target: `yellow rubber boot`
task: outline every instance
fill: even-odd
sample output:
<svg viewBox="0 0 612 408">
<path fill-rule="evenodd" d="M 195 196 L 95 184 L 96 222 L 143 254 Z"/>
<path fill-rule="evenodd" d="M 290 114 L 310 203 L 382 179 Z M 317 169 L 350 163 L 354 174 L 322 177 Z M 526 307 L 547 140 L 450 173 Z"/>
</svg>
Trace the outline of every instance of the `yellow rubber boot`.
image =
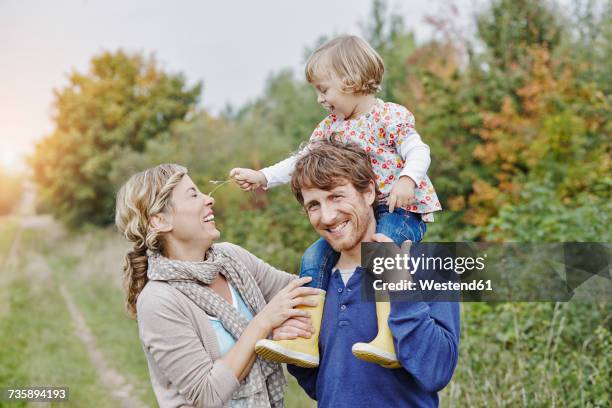
<svg viewBox="0 0 612 408">
<path fill-rule="evenodd" d="M 318 342 L 325 299 L 325 293 L 323 290 L 320 295 L 311 295 L 310 297 L 318 299 L 318 306 L 298 306 L 298 308 L 309 312 L 315 331 L 310 338 L 297 337 L 296 339 L 274 341 L 276 340 L 263 339 L 258 341 L 255 346 L 255 352 L 260 356 L 269 360 L 284 363 L 296 365 L 302 367 L 311 368 L 319 366 L 319 355 Z"/>
<path fill-rule="evenodd" d="M 378 327 L 378 334 L 370 343 L 355 343 L 352 348 L 352 353 L 358 358 L 369 362 L 376 363 L 386 368 L 392 369 L 401 367 L 395 352 L 392 334 L 388 324 L 388 319 L 390 312 L 390 302 L 376 302 L 376 307 Z"/>
</svg>

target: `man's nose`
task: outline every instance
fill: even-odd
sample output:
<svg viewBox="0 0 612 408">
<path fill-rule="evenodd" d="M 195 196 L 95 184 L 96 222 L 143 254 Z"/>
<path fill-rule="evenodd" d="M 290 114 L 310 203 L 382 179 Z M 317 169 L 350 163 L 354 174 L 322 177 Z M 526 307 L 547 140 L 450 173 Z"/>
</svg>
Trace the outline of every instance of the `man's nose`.
<svg viewBox="0 0 612 408">
<path fill-rule="evenodd" d="M 322 206 L 321 204 L 321 222 L 324 224 L 333 224 L 333 221 L 334 223 L 336 217 L 336 213 L 335 209 L 331 206 L 323 204 Z"/>
</svg>

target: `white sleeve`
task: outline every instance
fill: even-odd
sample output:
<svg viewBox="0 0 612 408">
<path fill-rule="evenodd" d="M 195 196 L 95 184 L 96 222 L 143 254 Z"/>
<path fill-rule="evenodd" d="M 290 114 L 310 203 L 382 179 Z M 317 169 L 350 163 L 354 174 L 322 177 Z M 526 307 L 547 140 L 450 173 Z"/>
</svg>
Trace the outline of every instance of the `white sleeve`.
<svg viewBox="0 0 612 408">
<path fill-rule="evenodd" d="M 284 184 L 290 183 L 292 173 L 294 169 L 296 163 L 299 157 L 299 152 L 271 166 L 264 168 L 260 170 L 265 176 L 267 180 L 267 187 L 269 188 Z"/>
<path fill-rule="evenodd" d="M 422 142 L 421 138 L 414 128 L 411 127 L 406 129 L 406 134 L 402 142 L 399 146 L 399 152 L 405 163 L 403 168 L 400 173 L 400 177 L 405 175 L 411 178 L 416 184 L 418 186 L 427 173 L 427 171 L 431 162 L 430 153 L 430 149 L 428 145 Z"/>
</svg>

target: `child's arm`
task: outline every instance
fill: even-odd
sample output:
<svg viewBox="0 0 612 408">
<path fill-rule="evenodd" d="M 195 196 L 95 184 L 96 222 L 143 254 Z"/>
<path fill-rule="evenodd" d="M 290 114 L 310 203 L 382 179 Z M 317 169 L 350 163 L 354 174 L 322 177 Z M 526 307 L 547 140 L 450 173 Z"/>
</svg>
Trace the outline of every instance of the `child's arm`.
<svg viewBox="0 0 612 408">
<path fill-rule="evenodd" d="M 261 187 L 265 189 L 279 185 L 288 183 L 291 178 L 291 174 L 297 160 L 296 154 L 274 165 L 260 170 L 256 170 L 244 168 L 235 168 L 230 171 L 229 175 L 239 186 L 243 191 L 251 191 Z"/>
<path fill-rule="evenodd" d="M 287 158 L 273 165 L 260 170 L 265 175 L 267 182 L 267 188 L 269 188 L 289 183 L 296 163 L 300 156 L 299 152 L 296 154 L 294 154 Z"/>
<path fill-rule="evenodd" d="M 400 174 L 399 178 L 394 185 L 388 199 L 389 211 L 393 212 L 396 207 L 405 208 L 413 203 L 415 196 L 415 189 L 426 175 L 428 169 L 431 162 L 429 146 L 422 142 L 421 138 L 414 128 L 414 116 L 407 109 L 403 108 L 400 116 L 402 121 L 393 123 L 387 129 L 389 135 L 394 134 L 396 147 L 400 156 L 404 161 L 404 166 Z"/>
<path fill-rule="evenodd" d="M 289 183 L 296 163 L 309 148 L 311 143 L 321 140 L 329 127 L 330 118 L 326 118 L 317 126 L 311 135 L 309 142 L 296 153 L 285 159 L 271 166 L 262 169 L 258 171 L 250 169 L 236 168 L 232 169 L 229 175 L 240 187 L 243 191 L 251 191 L 263 186 L 265 189 Z"/>
<path fill-rule="evenodd" d="M 267 180 L 264 174 L 260 171 L 244 168 L 234 168 L 230 171 L 229 175 L 243 191 L 250 191 L 255 190 L 260 187 L 265 187 L 267 184 Z"/>
<path fill-rule="evenodd" d="M 402 142 L 398 147 L 399 153 L 405 163 L 399 177 L 407 176 L 414 181 L 417 186 L 426 175 L 431 161 L 429 146 L 422 141 L 420 136 L 414 128 L 415 127 L 409 127 L 404 130 L 403 135 L 400 135 Z"/>
</svg>

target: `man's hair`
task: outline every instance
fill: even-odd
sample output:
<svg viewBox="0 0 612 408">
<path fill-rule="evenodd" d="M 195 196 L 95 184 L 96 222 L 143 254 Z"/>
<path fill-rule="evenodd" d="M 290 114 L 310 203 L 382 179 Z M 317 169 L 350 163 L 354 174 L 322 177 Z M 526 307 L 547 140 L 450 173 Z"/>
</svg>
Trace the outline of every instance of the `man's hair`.
<svg viewBox="0 0 612 408">
<path fill-rule="evenodd" d="M 306 79 L 311 84 L 319 80 L 332 78 L 341 81 L 341 91 L 350 93 L 375 94 L 380 88 L 384 73 L 384 66 L 382 58 L 366 41 L 356 36 L 344 35 L 328 41 L 315 50 L 309 58 L 305 68 Z"/>
<path fill-rule="evenodd" d="M 368 156 L 363 149 L 354 144 L 343 144 L 333 137 L 327 141 L 318 143 L 309 149 L 296 163 L 291 180 L 291 188 L 300 205 L 304 205 L 304 200 L 301 192 L 303 188 L 315 188 L 328 191 L 347 182 L 352 184 L 356 190 L 362 193 L 367 191 L 372 180 L 374 182 L 375 196 L 379 193 L 376 183 L 375 175 Z M 377 202 L 376 197 L 372 206 L 376 206 Z"/>
</svg>

